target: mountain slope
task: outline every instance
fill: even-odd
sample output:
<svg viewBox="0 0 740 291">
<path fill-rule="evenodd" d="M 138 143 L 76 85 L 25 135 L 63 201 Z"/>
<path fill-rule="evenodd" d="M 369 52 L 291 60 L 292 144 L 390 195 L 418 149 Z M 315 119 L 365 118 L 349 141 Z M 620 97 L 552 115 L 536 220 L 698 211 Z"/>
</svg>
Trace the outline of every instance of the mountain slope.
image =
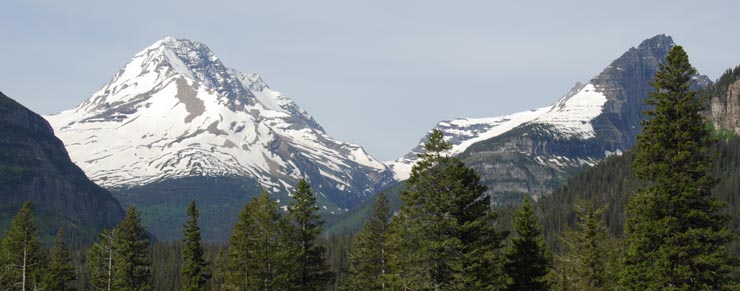
<svg viewBox="0 0 740 291">
<path fill-rule="evenodd" d="M 641 130 L 641 111 L 647 109 L 643 102 L 650 90 L 649 83 L 671 47 L 675 45 L 670 36 L 659 35 L 644 41 L 636 48 L 631 48 L 586 84 L 578 84 L 553 105 L 547 107 L 502 117 L 479 119 L 461 119 L 439 122 L 436 127 L 444 132 L 447 139 L 454 144 L 452 154 L 457 154 L 471 167 L 477 171 L 493 196 L 493 202 L 502 205 L 519 199 L 521 193 L 545 195 L 562 183 L 567 178 L 612 154 L 618 154 L 632 146 L 636 136 Z M 418 145 L 408 155 L 388 164 L 394 171 L 396 177 L 402 179 L 408 175 L 408 170 L 416 160 L 416 155 L 423 149 Z M 711 82 L 704 76 L 695 76 L 696 87 L 704 87 Z"/>
<path fill-rule="evenodd" d="M 83 241 L 92 241 L 98 231 L 105 227 L 113 227 L 123 215 L 123 210 L 110 193 L 91 182 L 79 168 L 71 162 L 62 142 L 54 136 L 53 130 L 42 117 L 32 112 L 0 92 L 0 198 L 0 233 L 7 229 L 13 216 L 25 201 L 31 201 L 36 213 L 42 234 L 45 240 L 50 242 L 59 227 L 65 227 L 65 233 L 70 240 Z"/>
<path fill-rule="evenodd" d="M 269 87 L 259 75 L 242 73 L 226 67 L 214 53 L 203 44 L 189 40 L 166 37 L 140 52 L 114 76 L 112 80 L 76 108 L 46 117 L 64 142 L 71 157 L 94 181 L 114 192 L 123 202 L 148 207 L 137 202 L 153 200 L 140 195 L 159 195 L 151 189 L 159 188 L 162 193 L 170 193 L 174 185 L 171 181 L 196 177 L 216 177 L 253 180 L 285 205 L 297 180 L 306 177 L 319 195 L 319 204 L 326 213 L 340 213 L 357 206 L 377 190 L 392 182 L 392 173 L 385 165 L 371 157 L 360 146 L 335 140 L 306 112 L 287 97 Z M 211 184 L 193 187 L 190 192 L 219 192 Z M 246 199 L 255 193 L 247 189 L 235 194 Z M 158 226 L 162 229 L 172 227 L 174 222 Z M 194 196 L 179 196 L 178 200 L 188 200 Z M 217 197 L 209 197 L 214 204 Z"/>
<path fill-rule="evenodd" d="M 536 207 L 541 214 L 545 232 L 551 244 L 559 244 L 558 237 L 567 226 L 572 226 L 575 220 L 575 215 L 573 207 L 577 201 L 581 200 L 593 203 L 598 206 L 604 206 L 606 223 L 611 233 L 618 235 L 622 234 L 625 221 L 624 210 L 630 198 L 641 185 L 632 175 L 632 163 L 635 156 L 630 152 L 622 156 L 609 157 L 599 164 L 576 175 L 570 179 L 550 195 L 539 200 Z M 712 174 L 719 179 L 719 183 L 712 189 L 712 196 L 728 203 L 727 208 L 723 212 L 731 216 L 730 229 L 734 234 L 740 234 L 740 182 L 737 178 L 740 174 L 740 139 L 735 137 L 720 139 L 715 148 L 718 153 L 715 157 Z M 739 242 L 733 242 L 729 248 L 732 254 L 736 255 L 740 254 L 740 246 Z"/>
</svg>

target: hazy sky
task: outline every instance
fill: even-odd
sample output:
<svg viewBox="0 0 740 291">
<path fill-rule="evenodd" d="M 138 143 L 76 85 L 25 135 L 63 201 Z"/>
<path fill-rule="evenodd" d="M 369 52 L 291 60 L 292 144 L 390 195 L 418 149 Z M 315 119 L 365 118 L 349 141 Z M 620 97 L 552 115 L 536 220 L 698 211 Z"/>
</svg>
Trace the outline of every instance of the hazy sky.
<svg viewBox="0 0 740 291">
<path fill-rule="evenodd" d="M 587 81 L 622 53 L 647 38 L 663 33 L 670 35 L 687 50 L 693 65 L 714 80 L 726 69 L 740 64 L 739 1 L 402 1 L 350 1 L 181 1 L 50 1 L 4 0 L 0 6 L 0 90 L 38 113 L 47 114 L 75 107 L 103 85 L 137 52 L 164 36 L 185 37 L 207 44 L 226 65 L 241 71 L 259 73 L 271 87 L 290 97 L 316 118 L 333 138 L 363 145 L 369 153 L 382 160 L 394 159 L 406 153 L 437 121 L 461 117 L 486 117 L 512 113 L 548 105 L 555 101 L 578 81 Z"/>
</svg>

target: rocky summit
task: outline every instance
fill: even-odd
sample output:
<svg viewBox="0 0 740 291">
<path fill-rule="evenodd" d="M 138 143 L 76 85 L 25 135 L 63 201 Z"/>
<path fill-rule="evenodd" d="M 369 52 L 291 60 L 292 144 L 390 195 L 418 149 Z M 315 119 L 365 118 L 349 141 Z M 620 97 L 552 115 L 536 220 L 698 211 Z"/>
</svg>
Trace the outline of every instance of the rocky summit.
<svg viewBox="0 0 740 291">
<path fill-rule="evenodd" d="M 481 175 L 495 203 L 504 204 L 518 200 L 523 193 L 546 195 L 570 176 L 612 154 L 619 154 L 633 146 L 641 129 L 642 110 L 648 109 L 644 103 L 651 88 L 649 84 L 668 52 L 675 44 L 670 36 L 657 35 L 628 50 L 587 83 L 578 83 L 566 94 L 550 106 L 505 116 L 475 119 L 464 118 L 440 122 L 434 127 L 443 131 L 447 140 L 453 144 L 452 154 L 458 155 Z M 406 155 L 386 164 L 394 170 L 396 178 L 405 179 L 416 160 L 416 155 L 423 150 L 421 143 Z M 712 82 L 705 76 L 697 75 L 694 79 L 696 88 L 706 87 Z"/>
</svg>

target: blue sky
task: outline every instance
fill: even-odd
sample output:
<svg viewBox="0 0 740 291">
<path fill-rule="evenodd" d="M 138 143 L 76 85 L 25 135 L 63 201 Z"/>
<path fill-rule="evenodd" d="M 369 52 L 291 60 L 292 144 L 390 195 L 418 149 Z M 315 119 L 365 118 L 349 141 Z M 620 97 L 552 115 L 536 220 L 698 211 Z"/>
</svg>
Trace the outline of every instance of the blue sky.
<svg viewBox="0 0 740 291">
<path fill-rule="evenodd" d="M 185 37 L 205 43 L 229 66 L 241 71 L 260 73 L 271 87 L 284 93 L 313 115 L 329 134 L 340 140 L 361 144 L 373 155 L 382 160 L 394 159 L 406 153 L 438 121 L 451 118 L 496 116 L 545 106 L 555 101 L 578 81 L 587 81 L 627 49 L 654 35 L 664 33 L 686 48 L 693 65 L 714 80 L 726 69 L 740 64 L 740 40 L 738 36 L 740 1 L 350 1 L 346 0 L 326 1 L 55 1 L 5 0 L 0 6 L 4 13 L 0 20 L 0 90 L 35 111 L 46 115 L 77 106 L 104 84 L 138 51 L 165 36 Z"/>
</svg>

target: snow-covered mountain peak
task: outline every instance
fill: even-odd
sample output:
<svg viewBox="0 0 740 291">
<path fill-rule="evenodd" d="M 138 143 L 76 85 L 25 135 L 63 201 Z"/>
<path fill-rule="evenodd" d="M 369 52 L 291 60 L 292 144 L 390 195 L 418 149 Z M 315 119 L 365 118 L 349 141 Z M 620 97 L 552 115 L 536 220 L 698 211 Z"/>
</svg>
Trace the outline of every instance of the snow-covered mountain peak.
<svg viewBox="0 0 740 291">
<path fill-rule="evenodd" d="M 71 157 L 96 183 L 109 188 L 135 187 L 162 180 L 194 176 L 234 176 L 255 178 L 266 190 L 276 193 L 288 191 L 299 178 L 308 178 L 329 201 L 336 199 L 338 207 L 349 208 L 392 180 L 390 171 L 382 164 L 367 154 L 360 146 L 333 140 L 308 113 L 279 91 L 274 90 L 257 74 L 246 74 L 226 67 L 206 45 L 191 40 L 167 37 L 136 54 L 112 80 L 77 108 L 46 117 L 64 142 Z"/>
<path fill-rule="evenodd" d="M 453 154 L 462 153 L 477 162 L 487 159 L 501 161 L 503 156 L 510 157 L 520 154 L 529 156 L 537 163 L 551 169 L 558 169 L 591 164 L 609 154 L 625 150 L 632 146 L 641 130 L 642 111 L 648 109 L 644 101 L 652 90 L 649 83 L 664 60 L 670 49 L 676 45 L 670 36 L 660 34 L 643 41 L 637 46 L 629 49 L 613 61 L 602 71 L 585 84 L 578 83 L 567 93 L 550 106 L 530 111 L 499 117 L 475 119 L 461 119 L 440 122 L 436 126 L 453 145 Z M 395 161 L 385 163 L 394 170 L 396 179 L 405 179 L 417 160 L 416 155 L 423 150 L 420 143 L 408 154 Z M 484 173 L 504 173 L 503 166 L 480 163 Z M 694 79 L 695 87 L 703 87 L 711 82 L 706 76 L 696 75 Z M 473 143 L 480 145 L 472 148 Z"/>
<path fill-rule="evenodd" d="M 220 100 L 219 103 L 224 104 L 233 110 L 240 108 L 251 103 L 252 97 L 249 91 L 244 89 L 239 80 L 233 76 L 214 53 L 204 44 L 187 39 L 168 37 L 158 41 L 139 52 L 103 87 L 74 111 L 101 114 L 101 116 L 95 116 L 94 120 L 129 113 L 147 103 L 147 97 L 182 78 L 180 85 L 202 87 L 215 93 Z"/>
</svg>

